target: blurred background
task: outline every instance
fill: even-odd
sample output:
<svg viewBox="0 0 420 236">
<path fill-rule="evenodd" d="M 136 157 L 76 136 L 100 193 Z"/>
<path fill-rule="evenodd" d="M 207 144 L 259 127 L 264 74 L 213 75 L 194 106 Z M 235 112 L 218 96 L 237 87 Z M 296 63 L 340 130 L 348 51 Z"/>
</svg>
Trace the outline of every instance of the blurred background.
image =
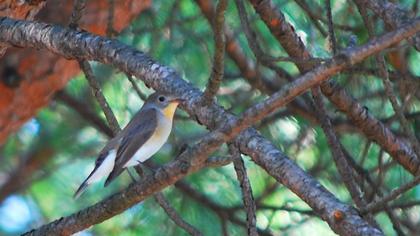
<svg viewBox="0 0 420 236">
<path fill-rule="evenodd" d="M 80 199 L 73 200 L 73 193 L 93 168 L 96 156 L 111 135 L 104 116 L 76 62 L 66 60 L 42 50 L 10 48 L 0 63 L 3 76 L 1 103 L 2 142 L 0 149 L 0 235 L 16 235 L 87 207 L 126 187 L 132 181 L 126 172 L 107 188 L 103 188 L 103 182 L 92 185 Z M 107 21 L 111 1 L 90 1 L 81 20 L 81 28 L 102 35 L 107 34 L 150 55 L 158 61 L 173 68 L 196 87 L 204 89 L 211 72 L 214 49 L 212 28 L 203 11 L 216 1 L 171 0 L 159 1 L 116 1 L 114 5 L 113 32 L 107 32 Z M 183 218 L 206 235 L 242 235 L 246 234 L 245 217 L 240 189 L 232 164 L 222 167 L 204 169 L 184 179 L 177 185 L 166 188 L 163 193 Z M 289 106 L 265 119 L 256 126 L 263 135 L 318 180 L 342 201 L 351 204 L 351 199 L 332 162 L 329 145 L 320 126 L 314 120 L 312 113 Z M 262 235 L 334 235 L 328 225 L 314 215 L 310 208 L 294 194 L 280 185 L 247 157 L 244 158 L 257 206 L 257 225 Z M 378 145 L 365 138 L 346 117 L 326 101 L 327 109 L 345 149 L 366 172 L 371 174 L 377 186 L 386 192 L 398 187 L 410 179 L 410 174 L 392 160 Z M 77 234 L 81 236 L 97 235 L 188 235 L 173 223 L 152 197 L 121 214 Z M 394 115 L 394 111 L 385 94 L 383 84 L 375 71 L 373 60 L 368 60 L 357 68 L 337 75 L 333 78 L 368 109 L 369 113 L 387 124 L 398 136 L 405 137 Z M 332 55 L 328 43 L 326 18 L 324 12 L 325 1 L 296 1 L 272 0 L 289 21 L 314 57 L 327 58 Z M 92 67 L 104 94 L 122 127 L 143 104 L 141 97 L 154 92 L 138 80 L 134 80 L 142 95 L 137 92 L 125 74 L 108 66 L 92 62 Z M 225 77 L 216 100 L 227 110 L 238 115 L 251 105 L 267 96 L 267 92 L 262 91 L 244 78 L 244 72 L 235 60 L 227 56 L 225 62 Z M 287 78 L 279 76 L 279 70 L 292 77 L 299 76 L 299 71 L 292 62 L 275 62 L 272 68 L 263 65 L 253 56 L 242 30 L 234 1 L 230 1 L 225 15 L 227 28 L 231 31 L 256 79 L 264 78 L 270 83 L 275 83 L 280 87 L 287 82 Z M 420 54 L 402 43 L 401 48 L 387 53 L 388 66 L 398 94 L 415 94 L 420 74 Z M 340 48 L 366 43 L 368 36 L 361 17 L 352 1 L 333 0 L 332 7 L 337 40 Z M 191 145 L 207 131 L 184 112 L 178 109 L 173 131 L 168 142 L 152 159 L 157 165 L 171 161 L 185 144 Z M 415 187 L 393 202 L 393 209 L 406 233 L 420 233 L 420 187 Z M 286 56 L 284 51 L 248 2 L 246 6 L 253 28 L 264 51 L 272 56 Z M 72 1 L 47 1 L 34 18 L 36 20 L 65 25 L 71 15 Z M 406 105 L 407 116 L 417 136 L 420 123 L 419 100 L 414 96 Z M 379 212 L 375 217 L 386 235 L 396 235 L 387 213 Z M 394 1 L 404 8 L 417 12 L 418 0 Z M 381 21 L 372 17 L 378 34 L 384 32 L 385 27 Z M 214 156 L 227 156 L 227 149 L 224 145 Z M 401 74 L 405 74 L 412 79 L 400 83 Z"/>
</svg>

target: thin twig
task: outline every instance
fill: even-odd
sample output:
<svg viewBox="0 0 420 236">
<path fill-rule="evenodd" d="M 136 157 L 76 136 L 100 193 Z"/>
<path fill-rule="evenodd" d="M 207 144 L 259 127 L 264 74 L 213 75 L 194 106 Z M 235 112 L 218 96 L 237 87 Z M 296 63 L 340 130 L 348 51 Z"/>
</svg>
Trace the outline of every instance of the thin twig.
<svg viewBox="0 0 420 236">
<path fill-rule="evenodd" d="M 227 224 L 229 221 L 238 225 L 245 227 L 247 226 L 246 223 L 236 217 L 235 218 L 235 214 L 236 209 L 231 208 L 220 205 L 214 202 L 211 198 L 207 197 L 204 193 L 198 191 L 193 188 L 185 181 L 182 180 L 175 183 L 175 187 L 187 195 L 187 196 L 196 201 L 201 205 L 205 206 L 210 209 L 218 215 L 221 221 L 223 231 L 223 224 Z M 265 230 L 264 230 L 257 227 L 258 233 L 261 235 L 273 235 Z"/>
<path fill-rule="evenodd" d="M 378 210 L 386 206 L 386 203 L 395 199 L 400 195 L 419 184 L 420 182 L 420 175 L 418 175 L 412 180 L 399 188 L 392 191 L 387 195 L 384 197 L 366 205 L 366 207 L 362 209 L 361 210 L 362 213 L 373 212 Z"/>
<path fill-rule="evenodd" d="M 73 29 L 75 29 L 78 27 L 79 23 L 80 20 L 83 14 L 84 8 L 85 10 L 87 0 L 75 0 L 73 7 L 72 13 L 69 22 L 69 27 Z"/>
<path fill-rule="evenodd" d="M 315 26 L 321 34 L 321 35 L 326 36 L 327 34 L 327 33 L 319 21 L 319 16 L 316 15 L 307 4 L 307 3 L 301 0 L 295 0 L 295 2 L 299 5 L 301 9 L 305 11 L 311 20 L 311 23 L 315 25 Z"/>
<path fill-rule="evenodd" d="M 157 192 L 154 196 L 155 199 L 158 203 L 163 209 L 166 213 L 176 225 L 183 229 L 191 235 L 195 236 L 199 236 L 203 235 L 200 231 L 190 224 L 181 218 L 176 211 L 169 203 L 161 192 Z"/>
<path fill-rule="evenodd" d="M 115 1 L 113 0 L 108 0 L 108 6 L 109 4 L 108 11 L 107 26 L 106 31 L 106 35 L 111 38 L 114 36 L 115 32 L 113 25 L 114 25 L 114 17 L 115 5 Z"/>
<path fill-rule="evenodd" d="M 245 7 L 243 1 L 239 0 L 235 0 L 235 1 L 239 15 L 240 20 L 242 28 L 244 32 L 250 48 L 254 55 L 257 59 L 259 62 L 260 60 L 262 64 L 267 64 L 267 61 L 263 51 L 258 42 L 257 38 L 255 34 L 251 29 L 250 27 L 250 23 L 248 19 Z"/>
<path fill-rule="evenodd" d="M 332 17 L 331 0 L 327 0 L 326 2 L 328 27 L 328 30 L 329 40 L 331 44 L 333 54 L 334 56 L 337 52 L 337 44 L 334 30 L 334 26 Z"/>
<path fill-rule="evenodd" d="M 216 8 L 215 23 L 214 22 L 213 27 L 215 46 L 215 50 L 211 75 L 206 89 L 203 97 L 204 101 L 208 103 L 212 101 L 212 99 L 217 93 L 219 89 L 221 81 L 222 81 L 224 72 L 224 65 L 225 43 L 225 34 L 224 32 L 225 16 L 224 16 L 227 5 L 227 0 L 219 0 Z"/>
<path fill-rule="evenodd" d="M 118 122 L 103 94 L 100 87 L 99 83 L 97 82 L 92 70 L 88 61 L 82 60 L 78 60 L 80 67 L 85 74 L 85 76 L 91 88 L 92 92 L 100 105 L 111 128 L 114 136 L 121 130 L 119 126 Z M 86 0 L 76 0 L 74 5 L 72 14 L 70 20 L 69 27 L 75 30 L 78 26 L 78 23 L 82 16 L 83 11 L 86 6 Z"/>
<path fill-rule="evenodd" d="M 238 149 L 234 144 L 229 144 L 229 150 L 233 158 L 233 162 L 235 171 L 241 188 L 244 206 L 246 210 L 247 220 L 247 227 L 248 235 L 253 236 L 257 236 L 258 234 L 256 226 L 256 206 L 252 192 L 252 190 L 243 160 Z"/>
<path fill-rule="evenodd" d="M 85 61 L 79 60 L 79 65 L 85 74 L 85 76 L 89 84 L 93 94 L 100 105 L 110 126 L 113 131 L 114 135 L 116 135 L 120 130 L 119 124 L 106 99 L 102 92 L 101 88 L 94 75 L 92 69 L 87 61 Z"/>
<path fill-rule="evenodd" d="M 134 76 L 132 76 L 128 74 L 126 74 L 126 76 L 131 83 L 138 96 L 139 96 L 141 100 L 145 101 L 147 98 L 147 96 L 141 91 L 133 77 Z"/>
<path fill-rule="evenodd" d="M 154 194 L 154 198 L 156 201 L 162 208 L 172 221 L 178 226 L 187 232 L 191 235 L 196 236 L 201 236 L 203 235 L 200 231 L 190 224 L 183 219 L 170 204 L 168 200 L 165 197 L 162 192 L 156 192 L 158 193 Z M 136 170 L 137 174 L 141 177 L 145 177 L 145 175 L 140 165 L 136 165 L 134 169 Z M 155 168 L 149 165 L 146 165 L 154 174 Z M 130 175 L 134 183 L 135 179 Z"/>
<path fill-rule="evenodd" d="M 205 164 L 207 168 L 208 167 L 212 168 L 224 166 L 230 164 L 232 161 L 232 157 L 230 156 L 227 157 L 223 156 L 215 156 L 207 159 Z"/>
</svg>

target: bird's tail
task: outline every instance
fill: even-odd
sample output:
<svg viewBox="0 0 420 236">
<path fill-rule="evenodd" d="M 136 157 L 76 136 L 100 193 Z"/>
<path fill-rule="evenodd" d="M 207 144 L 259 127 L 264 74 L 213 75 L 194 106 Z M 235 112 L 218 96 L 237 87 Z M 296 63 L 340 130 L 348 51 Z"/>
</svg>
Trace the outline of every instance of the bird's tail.
<svg viewBox="0 0 420 236">
<path fill-rule="evenodd" d="M 79 187 L 75 193 L 73 197 L 75 198 L 73 199 L 78 199 L 81 195 L 92 182 L 93 181 L 90 181 L 91 178 L 98 169 L 100 165 L 101 165 L 104 158 L 101 159 L 101 155 L 97 160 L 95 166 L 95 167 L 91 173 L 89 175 L 83 182 Z"/>
<path fill-rule="evenodd" d="M 75 193 L 73 197 L 74 199 L 78 199 L 83 193 L 89 185 L 87 182 L 87 180 L 88 180 L 90 176 L 79 186 L 79 187 Z"/>
<path fill-rule="evenodd" d="M 116 169 L 115 169 L 110 173 L 105 182 L 104 187 L 106 187 L 117 177 L 126 169 L 124 168 L 118 168 Z"/>
</svg>

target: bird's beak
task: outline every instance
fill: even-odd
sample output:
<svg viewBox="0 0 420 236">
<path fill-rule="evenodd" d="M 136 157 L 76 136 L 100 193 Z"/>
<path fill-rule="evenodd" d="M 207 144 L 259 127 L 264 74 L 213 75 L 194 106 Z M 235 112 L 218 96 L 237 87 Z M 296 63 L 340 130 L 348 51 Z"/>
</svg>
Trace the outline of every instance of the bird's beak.
<svg viewBox="0 0 420 236">
<path fill-rule="evenodd" d="M 171 102 L 172 103 L 178 103 L 178 104 L 183 102 L 187 100 L 180 98 L 174 98 L 176 99 L 172 99 Z"/>
</svg>

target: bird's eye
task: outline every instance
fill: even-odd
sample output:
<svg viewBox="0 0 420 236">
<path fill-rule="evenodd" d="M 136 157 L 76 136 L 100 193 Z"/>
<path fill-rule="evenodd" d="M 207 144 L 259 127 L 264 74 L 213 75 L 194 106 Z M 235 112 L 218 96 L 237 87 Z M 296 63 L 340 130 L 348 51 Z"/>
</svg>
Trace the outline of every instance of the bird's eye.
<svg viewBox="0 0 420 236">
<path fill-rule="evenodd" d="M 165 97 L 163 96 L 161 96 L 157 99 L 161 102 L 164 102 L 165 101 Z"/>
</svg>

